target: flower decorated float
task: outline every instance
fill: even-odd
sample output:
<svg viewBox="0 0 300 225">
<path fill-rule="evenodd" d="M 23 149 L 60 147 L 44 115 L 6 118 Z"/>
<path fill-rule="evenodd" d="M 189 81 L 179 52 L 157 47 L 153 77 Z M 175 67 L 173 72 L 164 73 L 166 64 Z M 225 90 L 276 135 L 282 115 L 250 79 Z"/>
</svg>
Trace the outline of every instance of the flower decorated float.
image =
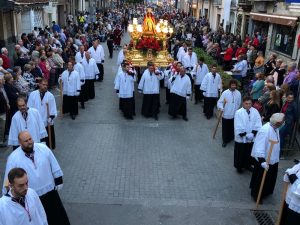
<svg viewBox="0 0 300 225">
<path fill-rule="evenodd" d="M 160 19 L 156 24 L 151 8 L 148 8 L 144 18 L 143 24 L 138 24 L 138 18 L 133 18 L 132 24 L 129 24 L 128 29 L 131 37 L 131 41 L 129 46 L 129 50 L 126 55 L 126 59 L 131 62 L 134 66 L 143 67 L 147 66 L 147 62 L 150 61 L 154 62 L 158 67 L 167 67 L 173 60 L 170 54 L 167 50 L 167 43 L 168 39 L 172 36 L 173 32 L 173 28 L 169 25 L 167 20 Z"/>
</svg>

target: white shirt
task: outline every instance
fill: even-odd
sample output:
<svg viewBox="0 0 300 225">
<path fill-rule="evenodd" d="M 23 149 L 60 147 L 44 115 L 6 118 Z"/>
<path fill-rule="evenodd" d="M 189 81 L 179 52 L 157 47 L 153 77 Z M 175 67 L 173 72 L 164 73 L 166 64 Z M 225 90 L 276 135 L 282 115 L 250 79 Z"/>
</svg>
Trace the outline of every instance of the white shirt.
<svg viewBox="0 0 300 225">
<path fill-rule="evenodd" d="M 150 73 L 149 69 L 146 69 L 143 74 L 140 81 L 138 86 L 138 90 L 140 90 L 144 93 L 142 94 L 159 94 L 160 88 L 160 80 L 164 79 L 163 78 L 163 76 L 161 72 L 159 75 L 155 75 L 155 73 Z"/>
<path fill-rule="evenodd" d="M 81 84 L 79 74 L 77 71 L 73 70 L 71 73 L 67 70 L 65 70 L 62 74 L 61 78 L 62 82 L 63 90 L 63 95 L 72 96 L 79 96 L 81 88 Z"/>
<path fill-rule="evenodd" d="M 213 97 L 217 98 L 220 90 L 222 89 L 222 82 L 221 77 L 217 72 L 215 76 L 210 72 L 211 73 L 209 73 L 205 75 L 200 87 L 201 91 L 202 89 L 204 93 L 202 94 L 206 97 Z"/>
<path fill-rule="evenodd" d="M 82 61 L 82 66 L 84 67 L 85 77 L 86 80 L 92 80 L 96 79 L 96 75 L 100 74 L 99 73 L 99 70 L 97 66 L 96 61 L 92 58 L 90 58 L 88 63 L 86 59 Z"/>
<path fill-rule="evenodd" d="M 288 187 L 288 188 L 285 201 L 289 206 L 290 209 L 298 213 L 300 213 L 300 173 L 300 163 L 298 163 L 298 164 L 287 170 L 288 172 L 289 170 L 289 174 L 294 174 L 299 178 L 292 184 L 290 183 Z"/>
<path fill-rule="evenodd" d="M 18 203 L 12 201 L 11 196 L 12 196 L 11 192 L 8 193 L 10 196 L 3 195 L 0 199 L 0 225 L 48 225 L 46 214 L 42 204 L 36 192 L 32 189 L 28 187 L 27 193 L 25 197 L 25 208 Z"/>
<path fill-rule="evenodd" d="M 97 63 L 102 63 L 102 60 L 105 60 L 105 55 L 103 47 L 100 45 L 98 45 L 95 51 L 95 48 L 93 46 L 88 49 L 89 53 L 90 51 L 91 56 L 96 62 Z"/>
<path fill-rule="evenodd" d="M 81 56 L 81 52 L 80 51 L 76 53 L 75 58 L 76 63 L 82 63 L 83 60 L 86 59 L 85 54 L 85 52 L 83 52 L 83 57 Z"/>
<path fill-rule="evenodd" d="M 182 97 L 186 97 L 190 95 L 191 93 L 191 81 L 188 75 L 181 76 L 180 73 L 178 76 L 177 74 L 174 80 L 172 76 L 170 79 L 170 81 L 172 85 L 170 91 L 170 93 L 173 93 L 178 95 Z"/>
<path fill-rule="evenodd" d="M 241 102 L 241 94 L 238 90 L 232 91 L 229 89 L 228 89 L 224 91 L 220 97 L 220 98 L 217 103 L 218 110 L 219 109 L 223 111 L 223 118 L 226 119 L 233 119 L 236 111 L 240 108 Z M 224 102 L 226 102 L 225 104 L 225 108 L 224 106 Z"/>
<path fill-rule="evenodd" d="M 253 157 L 258 161 L 258 158 L 263 158 L 267 160 L 271 144 L 269 141 L 270 140 L 278 142 L 277 144 L 274 144 L 269 164 L 273 165 L 274 164 L 279 162 L 280 148 L 280 141 L 279 130 L 278 128 L 274 129 L 270 124 L 268 121 L 260 130 L 259 130 L 256 136 L 252 150 L 251 155 Z"/>
<path fill-rule="evenodd" d="M 33 108 L 28 108 L 27 113 L 28 113 L 26 121 L 25 120 L 22 115 L 20 111 L 17 111 L 12 118 L 11 126 L 9 131 L 8 144 L 9 145 L 17 146 L 19 145 L 18 136 L 21 131 L 28 131 L 31 135 L 33 141 L 39 143 L 41 139 L 48 136 L 45 127 L 44 123 L 40 114 L 37 109 Z"/>
<path fill-rule="evenodd" d="M 81 83 L 81 87 L 85 82 L 85 73 L 84 68 L 81 63 L 76 63 L 74 66 L 74 70 L 78 72 L 79 74 L 80 79 Z"/>
<path fill-rule="evenodd" d="M 201 85 L 202 82 L 205 76 L 205 75 L 209 73 L 209 70 L 206 64 L 203 63 L 201 68 L 200 64 L 197 64 L 194 68 L 192 72 L 193 76 L 195 76 L 195 85 Z"/>
<path fill-rule="evenodd" d="M 124 71 L 120 71 L 117 75 L 115 81 L 115 85 L 114 89 L 117 90 L 119 90 L 118 96 L 120 97 L 118 98 L 131 98 L 133 97 L 134 87 L 134 82 L 136 81 L 136 77 L 135 75 L 133 76 L 129 75 Z"/>
<path fill-rule="evenodd" d="M 235 141 L 239 143 L 246 143 L 246 137 L 241 137 L 239 134 L 246 132 L 248 134 L 252 132 L 253 130 L 258 131 L 262 126 L 261 118 L 259 113 L 255 108 L 251 107 L 250 110 L 250 114 L 247 113 L 246 109 L 243 107 L 236 111 L 234 118 L 234 125 Z"/>
<path fill-rule="evenodd" d="M 188 54 L 183 55 L 182 59 L 182 63 L 185 68 L 189 67 L 193 67 L 194 68 L 197 64 L 198 61 L 197 56 L 195 52 L 194 53 L 193 51 L 191 56 Z"/>
<path fill-rule="evenodd" d="M 183 46 L 181 46 L 178 51 L 177 56 L 178 61 L 181 62 L 182 62 L 183 58 L 187 53 L 187 51 L 185 51 Z"/>
<path fill-rule="evenodd" d="M 48 122 L 47 122 L 50 115 L 57 117 L 57 113 L 56 102 L 54 97 L 52 93 L 48 91 L 45 94 L 42 101 L 41 99 L 39 90 L 34 90 L 36 91 L 31 92 L 30 97 L 29 95 L 28 104 L 27 102 L 28 107 L 34 108 L 38 110 L 44 123 L 45 128 L 48 124 Z M 48 113 L 47 106 L 49 110 L 49 116 Z"/>
<path fill-rule="evenodd" d="M 6 168 L 5 173 L 5 178 L 7 178 L 10 170 L 17 167 L 22 168 L 27 172 L 28 178 L 28 183 L 29 187 L 35 190 L 39 196 L 41 196 L 53 190 L 55 186 L 55 182 L 54 179 L 63 176 L 63 173 L 54 155 L 50 149 L 44 144 L 39 143 L 35 143 L 33 148 L 34 152 L 34 162 L 26 156 L 24 151 L 19 147 L 10 154 L 7 160 Z M 5 193 L 5 189 L 3 184 L 3 194 Z"/>
</svg>

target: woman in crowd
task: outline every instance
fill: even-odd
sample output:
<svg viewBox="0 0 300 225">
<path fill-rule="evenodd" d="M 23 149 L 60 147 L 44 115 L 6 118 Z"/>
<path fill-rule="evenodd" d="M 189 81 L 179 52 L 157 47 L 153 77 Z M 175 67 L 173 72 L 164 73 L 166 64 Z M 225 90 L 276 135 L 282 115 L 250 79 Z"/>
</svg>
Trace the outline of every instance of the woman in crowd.
<svg viewBox="0 0 300 225">
<path fill-rule="evenodd" d="M 264 86 L 264 74 L 260 73 L 258 73 L 254 76 L 256 77 L 256 81 L 254 83 L 252 88 L 251 93 L 250 93 L 254 103 L 255 102 L 262 96 L 262 94 Z"/>
<path fill-rule="evenodd" d="M 34 77 L 31 73 L 31 70 L 32 68 L 30 64 L 25 64 L 24 67 L 23 77 L 29 84 L 29 90 L 28 94 L 29 94 L 36 89 L 37 85 Z"/>
<path fill-rule="evenodd" d="M 280 112 L 280 105 L 279 94 L 276 90 L 272 90 L 270 93 L 270 99 L 264 106 L 264 112 L 262 118 L 264 123 L 265 122 L 269 122 L 271 117 L 274 113 L 276 113 Z"/>
<path fill-rule="evenodd" d="M 264 73 L 264 59 L 263 54 L 260 50 L 257 54 L 257 58 L 255 59 L 255 63 L 253 68 L 253 72 L 256 74 L 257 73 Z"/>
<path fill-rule="evenodd" d="M 29 84 L 22 76 L 22 72 L 21 67 L 17 66 L 13 68 L 13 80 L 14 78 L 13 84 L 17 89 L 20 96 L 22 95 L 23 96 L 26 98 L 27 98 L 29 91 Z"/>
</svg>

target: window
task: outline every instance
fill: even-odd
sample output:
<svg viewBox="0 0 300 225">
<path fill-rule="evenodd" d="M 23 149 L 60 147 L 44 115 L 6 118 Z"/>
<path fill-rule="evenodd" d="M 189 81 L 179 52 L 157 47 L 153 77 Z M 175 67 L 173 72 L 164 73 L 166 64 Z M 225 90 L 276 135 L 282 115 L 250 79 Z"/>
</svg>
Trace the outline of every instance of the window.
<svg viewBox="0 0 300 225">
<path fill-rule="evenodd" d="M 274 25 L 274 30 L 272 38 L 273 39 L 272 42 L 273 50 L 292 56 L 295 42 L 296 32 L 296 27 L 293 27 L 281 25 Z"/>
</svg>

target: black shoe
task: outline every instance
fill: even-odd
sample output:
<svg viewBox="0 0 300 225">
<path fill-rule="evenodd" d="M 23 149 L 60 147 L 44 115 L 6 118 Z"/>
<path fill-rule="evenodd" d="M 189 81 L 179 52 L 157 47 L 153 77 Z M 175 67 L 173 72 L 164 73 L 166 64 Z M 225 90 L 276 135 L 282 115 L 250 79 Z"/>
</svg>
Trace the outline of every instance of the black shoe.
<svg viewBox="0 0 300 225">
<path fill-rule="evenodd" d="M 188 118 L 186 117 L 181 118 L 185 121 L 188 121 Z"/>
<path fill-rule="evenodd" d="M 254 167 L 250 166 L 246 168 L 248 171 L 253 172 L 253 168 Z"/>
<path fill-rule="evenodd" d="M 75 120 L 75 115 L 71 115 L 72 120 Z"/>
<path fill-rule="evenodd" d="M 222 143 L 222 147 L 225 148 L 227 144 L 226 143 Z"/>
<path fill-rule="evenodd" d="M 81 108 L 84 109 L 85 109 L 85 105 L 83 104 L 81 104 Z"/>
<path fill-rule="evenodd" d="M 165 104 L 169 104 L 168 100 L 166 103 L 165 101 Z"/>
</svg>

